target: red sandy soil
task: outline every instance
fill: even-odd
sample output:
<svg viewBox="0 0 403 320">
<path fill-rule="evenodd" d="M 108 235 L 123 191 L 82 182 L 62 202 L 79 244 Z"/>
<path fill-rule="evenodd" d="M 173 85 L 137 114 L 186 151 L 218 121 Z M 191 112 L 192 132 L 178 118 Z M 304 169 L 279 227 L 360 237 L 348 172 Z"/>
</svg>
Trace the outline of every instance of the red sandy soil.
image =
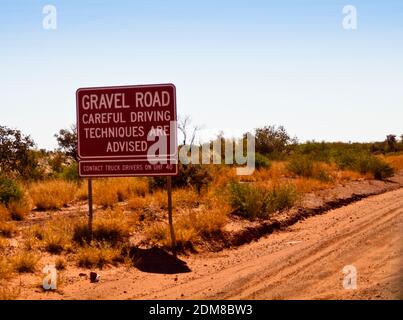
<svg viewBox="0 0 403 320">
<path fill-rule="evenodd" d="M 335 197 L 352 196 L 351 184 L 318 193 L 320 197 L 305 198 L 303 206 L 322 206 L 324 210 L 315 212 L 291 224 L 260 237 L 257 241 L 252 241 L 237 247 L 218 249 L 221 251 L 184 255 L 180 255 L 176 258 L 159 249 L 140 249 L 134 253 L 137 268 L 112 267 L 98 271 L 102 279 L 97 283 L 90 283 L 88 277 L 89 271 L 71 266 L 59 274 L 59 289 L 53 292 L 45 292 L 41 289 L 42 275 L 23 275 L 13 281 L 21 288 L 19 299 L 403 299 L 403 190 L 400 175 L 394 183 L 358 181 L 356 187 L 363 191 L 364 198 L 344 206 L 329 210 L 324 204 Z M 357 289 L 343 289 L 343 268 L 348 264 L 357 268 Z M 278 217 L 278 221 L 288 220 L 292 213 L 286 213 Z M 236 220 L 230 228 L 239 229 Z"/>
</svg>

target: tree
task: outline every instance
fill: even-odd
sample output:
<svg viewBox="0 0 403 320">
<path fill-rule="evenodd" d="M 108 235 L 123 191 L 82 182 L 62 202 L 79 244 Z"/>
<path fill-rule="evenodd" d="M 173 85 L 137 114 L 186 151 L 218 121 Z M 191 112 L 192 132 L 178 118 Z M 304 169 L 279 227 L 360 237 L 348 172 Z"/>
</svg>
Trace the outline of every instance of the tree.
<svg viewBox="0 0 403 320">
<path fill-rule="evenodd" d="M 200 126 L 192 126 L 191 124 L 192 120 L 191 119 L 188 115 L 184 117 L 179 117 L 178 124 L 178 128 L 181 132 L 183 137 L 183 145 L 187 145 L 188 143 L 188 138 L 189 140 L 189 146 L 192 147 L 195 141 L 196 136 L 198 131 L 200 131 L 202 127 Z"/>
<path fill-rule="evenodd" d="M 297 143 L 297 139 L 290 137 L 283 126 L 275 127 L 277 126 L 266 126 L 262 128 L 257 128 L 255 131 L 255 146 L 256 152 L 263 154 L 268 154 L 275 153 L 280 154 L 285 152 L 290 145 Z"/>
<path fill-rule="evenodd" d="M 387 149 L 388 152 L 396 152 L 397 150 L 397 142 L 396 135 L 390 134 L 391 135 L 387 135 L 386 139 Z"/>
<path fill-rule="evenodd" d="M 23 135 L 20 130 L 12 129 L 5 126 L 0 126 L 0 169 L 1 173 L 14 175 L 18 175 L 25 178 L 29 178 L 38 165 L 35 154 L 32 149 L 35 145 L 30 136 Z"/>
<path fill-rule="evenodd" d="M 78 160 L 77 149 L 77 130 L 76 125 L 73 124 L 69 129 L 61 129 L 58 134 L 53 135 L 56 137 L 58 145 L 59 145 L 59 150 L 63 152 L 68 156 L 72 158 L 77 161 Z"/>
</svg>

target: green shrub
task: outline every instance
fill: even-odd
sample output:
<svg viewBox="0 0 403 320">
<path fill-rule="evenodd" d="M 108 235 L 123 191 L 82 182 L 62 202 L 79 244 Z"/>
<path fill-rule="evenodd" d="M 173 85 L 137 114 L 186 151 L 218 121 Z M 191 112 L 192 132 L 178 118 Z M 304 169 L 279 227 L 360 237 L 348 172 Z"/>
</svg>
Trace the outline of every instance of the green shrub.
<svg viewBox="0 0 403 320">
<path fill-rule="evenodd" d="M 12 201 L 17 201 L 21 200 L 23 196 L 23 192 L 15 181 L 6 177 L 2 176 L 0 176 L 0 202 L 6 205 L 7 205 Z"/>
<path fill-rule="evenodd" d="M 272 207 L 273 211 L 279 211 L 290 208 L 294 205 L 298 198 L 298 195 L 296 189 L 293 185 L 289 184 L 285 184 L 283 185 L 277 186 L 273 188 L 269 191 L 269 198 L 268 200 L 272 203 Z"/>
<path fill-rule="evenodd" d="M 288 162 L 287 167 L 288 170 L 296 175 L 304 177 L 309 178 L 314 176 L 314 161 L 309 158 L 308 156 L 302 155 L 296 155 Z"/>
<path fill-rule="evenodd" d="M 335 144 L 329 143 L 327 143 L 323 141 L 322 142 L 308 141 L 308 142 L 301 144 L 296 147 L 296 152 L 310 157 L 311 159 L 315 159 L 317 161 L 325 162 L 329 163 L 331 160 L 331 156 L 332 148 L 334 149 L 336 147 Z"/>
<path fill-rule="evenodd" d="M 339 168 L 343 170 L 348 169 L 356 171 L 360 171 L 358 169 L 357 160 L 359 159 L 359 155 L 356 153 L 350 150 L 342 152 L 338 152 L 335 157 L 335 161 Z"/>
<path fill-rule="evenodd" d="M 63 167 L 63 168 L 60 174 L 60 177 L 65 180 L 70 181 L 74 181 L 76 182 L 80 180 L 80 178 L 78 174 L 78 166 L 77 162 L 74 162 L 68 166 Z"/>
<path fill-rule="evenodd" d="M 265 168 L 267 169 L 270 168 L 271 164 L 268 158 L 259 153 L 255 153 L 255 167 L 256 169 Z"/>
<path fill-rule="evenodd" d="M 394 174 L 394 170 L 389 164 L 382 160 L 368 153 L 363 152 L 359 152 L 347 151 L 348 152 L 339 153 L 336 158 L 336 163 L 340 169 L 349 169 L 358 172 L 362 174 L 372 174 L 376 180 L 377 179 L 382 180 L 392 176 Z"/>
<path fill-rule="evenodd" d="M 374 177 L 375 179 L 382 180 L 391 177 L 394 173 L 394 169 L 388 164 L 382 160 L 377 158 L 373 156 L 367 156 L 369 157 L 364 157 L 359 160 L 359 168 L 361 173 L 371 173 Z"/>
<path fill-rule="evenodd" d="M 248 184 L 236 182 L 232 182 L 229 186 L 230 202 L 231 205 L 235 211 L 235 213 L 250 219 L 261 218 L 267 219 L 272 213 L 292 207 L 296 201 L 298 197 L 295 187 L 287 184 L 279 185 L 269 189 L 261 188 L 263 187 L 252 186 Z"/>
</svg>

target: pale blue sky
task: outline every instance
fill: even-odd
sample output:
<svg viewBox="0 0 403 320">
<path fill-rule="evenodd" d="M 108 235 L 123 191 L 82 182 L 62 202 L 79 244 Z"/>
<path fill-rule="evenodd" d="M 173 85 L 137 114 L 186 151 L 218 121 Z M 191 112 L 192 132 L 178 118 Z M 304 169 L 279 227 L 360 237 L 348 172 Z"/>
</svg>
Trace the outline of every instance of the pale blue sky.
<svg viewBox="0 0 403 320">
<path fill-rule="evenodd" d="M 159 83 L 171 82 L 177 86 L 178 113 L 190 115 L 197 124 L 204 125 L 203 140 L 223 129 L 229 135 L 239 135 L 243 132 L 268 124 L 284 125 L 289 132 L 303 141 L 309 139 L 339 141 L 363 141 L 382 140 L 387 133 L 403 134 L 403 0 L 348 0 L 206 1 L 67 1 L 3 0 L 0 5 L 0 97 L 1 125 L 11 126 L 31 135 L 40 147 L 52 148 L 56 145 L 53 134 L 75 121 L 75 92 L 78 87 Z M 348 4 L 355 5 L 358 12 L 358 30 L 348 32 L 342 28 L 342 8 Z M 58 11 L 58 25 L 55 31 L 42 29 L 42 7 L 47 4 L 55 5 Z"/>
</svg>

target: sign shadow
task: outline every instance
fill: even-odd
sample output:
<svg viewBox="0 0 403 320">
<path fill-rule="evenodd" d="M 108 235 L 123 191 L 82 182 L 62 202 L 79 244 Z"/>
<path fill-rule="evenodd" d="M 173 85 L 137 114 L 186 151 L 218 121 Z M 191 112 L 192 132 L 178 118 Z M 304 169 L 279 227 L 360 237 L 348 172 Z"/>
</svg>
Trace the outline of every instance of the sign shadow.
<svg viewBox="0 0 403 320">
<path fill-rule="evenodd" d="M 148 249 L 144 249 L 133 247 L 130 251 L 129 255 L 132 260 L 135 267 L 141 271 L 151 273 L 165 274 L 169 274 L 186 273 L 191 272 L 191 269 L 187 266 L 186 262 L 182 260 L 168 252 L 160 248 L 154 247 Z"/>
</svg>

